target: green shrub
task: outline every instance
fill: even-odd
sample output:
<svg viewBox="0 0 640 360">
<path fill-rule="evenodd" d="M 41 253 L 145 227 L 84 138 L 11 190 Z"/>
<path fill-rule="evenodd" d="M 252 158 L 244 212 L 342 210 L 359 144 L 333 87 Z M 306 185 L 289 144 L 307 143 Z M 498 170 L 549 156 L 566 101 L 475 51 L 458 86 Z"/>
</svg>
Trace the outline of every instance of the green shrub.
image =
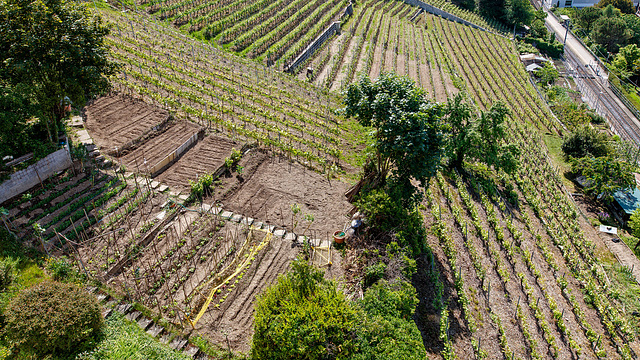
<svg viewBox="0 0 640 360">
<path fill-rule="evenodd" d="M 11 257 L 7 257 L 9 258 L 4 258 L 0 259 L 0 292 L 4 291 L 12 284 L 16 277 L 16 271 L 19 260 Z"/>
<path fill-rule="evenodd" d="M 416 209 L 406 209 L 397 198 L 391 196 L 383 190 L 377 189 L 369 192 L 356 202 L 356 206 L 368 217 L 370 227 L 376 232 L 380 234 L 395 234 L 398 243 L 403 247 L 409 247 L 413 255 L 418 255 L 426 249 L 425 243 L 426 233 L 420 212 Z"/>
<path fill-rule="evenodd" d="M 209 196 L 212 192 L 212 187 L 214 178 L 212 174 L 203 174 L 195 181 L 189 180 L 190 188 L 191 186 L 191 191 L 190 196 L 192 200 L 197 200 L 201 201 L 204 196 Z"/>
<path fill-rule="evenodd" d="M 364 279 L 365 287 L 368 287 L 374 284 L 375 282 L 384 277 L 385 272 L 387 265 L 383 262 L 379 262 L 365 268 L 365 275 Z"/>
<path fill-rule="evenodd" d="M 4 330 L 6 338 L 13 351 L 38 357 L 49 354 L 67 354 L 83 347 L 96 335 L 102 324 L 102 320 L 99 307 L 95 298 L 75 285 L 47 281 L 21 291 L 10 303 L 5 313 L 6 324 Z"/>
<path fill-rule="evenodd" d="M 378 282 L 367 290 L 363 299 L 359 304 L 366 314 L 365 320 L 359 332 L 359 351 L 353 358 L 358 360 L 371 359 L 386 359 L 390 360 L 405 359 L 424 359 L 426 353 L 421 335 L 412 318 L 418 301 L 415 289 L 411 284 L 403 281 L 390 283 L 383 280 Z"/>
<path fill-rule="evenodd" d="M 335 282 L 324 279 L 320 271 L 301 261 L 293 261 L 292 271 L 279 277 L 276 283 L 265 291 L 256 301 L 254 327 L 255 333 L 253 337 L 251 353 L 253 359 L 350 359 L 355 351 L 355 329 L 361 318 L 356 311 L 345 298 L 344 294 L 337 290 Z"/>
<path fill-rule="evenodd" d="M 76 270 L 73 264 L 65 257 L 55 258 L 56 257 L 51 257 L 46 260 L 45 267 L 47 271 L 50 275 L 53 280 L 65 282 L 73 279 L 77 274 Z"/>
</svg>

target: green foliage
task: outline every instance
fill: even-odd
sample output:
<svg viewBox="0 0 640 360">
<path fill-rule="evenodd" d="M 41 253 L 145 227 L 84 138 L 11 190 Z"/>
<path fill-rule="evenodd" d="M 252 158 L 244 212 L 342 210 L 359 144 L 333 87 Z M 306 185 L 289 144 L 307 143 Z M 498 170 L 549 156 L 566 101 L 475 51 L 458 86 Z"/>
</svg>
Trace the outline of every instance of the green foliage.
<svg viewBox="0 0 640 360">
<path fill-rule="evenodd" d="M 4 291 L 13 283 L 16 278 L 16 273 L 19 260 L 15 258 L 9 257 L 4 257 L 0 259 L 0 292 Z"/>
<path fill-rule="evenodd" d="M 526 0 L 506 0 L 506 19 L 509 24 L 514 25 L 527 25 L 527 26 L 531 25 L 534 19 L 535 11 L 530 1 Z"/>
<path fill-rule="evenodd" d="M 602 196 L 605 201 L 610 201 L 613 193 L 619 190 L 628 189 L 635 185 L 635 178 L 633 174 L 633 167 L 625 162 L 619 160 L 612 156 L 605 156 L 601 157 L 584 157 L 573 161 L 572 170 L 585 176 L 589 184 L 585 188 L 586 192 L 596 196 Z"/>
<path fill-rule="evenodd" d="M 623 13 L 630 14 L 635 14 L 635 9 L 634 4 L 632 0 L 600 0 L 594 7 L 600 8 L 604 8 L 610 5 L 618 9 Z"/>
<path fill-rule="evenodd" d="M 386 73 L 373 82 L 367 77 L 362 77 L 357 84 L 353 84 L 345 91 L 344 112 L 347 117 L 356 117 L 363 126 L 374 127 L 376 173 L 384 179 L 391 172 L 391 181 L 395 183 L 394 187 L 405 206 L 412 207 L 419 198 L 416 188 L 410 183 L 413 178 L 423 185 L 434 175 L 439 167 L 443 152 L 444 137 L 441 120 L 442 110 L 439 105 L 429 103 L 425 97 L 425 91 L 408 78 Z"/>
<path fill-rule="evenodd" d="M 445 110 L 445 128 L 448 135 L 446 143 L 446 153 L 449 158 L 449 163 L 451 167 L 461 168 L 465 158 L 471 158 L 509 173 L 513 172 L 517 169 L 519 152 L 515 146 L 504 141 L 506 134 L 504 123 L 510 112 L 502 102 L 495 103 L 488 111 L 481 112 L 479 117 L 476 117 L 477 109 L 464 99 L 463 95 L 457 94 L 447 102 Z"/>
<path fill-rule="evenodd" d="M 559 76 L 559 72 L 555 67 L 552 62 L 545 62 L 544 66 L 536 71 L 535 75 L 539 80 L 543 87 L 546 88 L 557 80 Z"/>
<path fill-rule="evenodd" d="M 545 24 L 544 20 L 537 19 L 533 21 L 531 28 L 531 33 L 534 37 L 539 38 L 546 38 L 548 35 L 548 31 L 545 25 Z"/>
<path fill-rule="evenodd" d="M 630 217 L 628 224 L 627 224 L 630 230 L 632 236 L 636 238 L 640 238 L 640 208 L 636 208 Z"/>
<path fill-rule="evenodd" d="M 348 302 L 342 293 L 337 290 L 335 283 L 324 279 L 322 273 L 301 261 L 293 261 L 292 271 L 279 277 L 277 282 L 257 298 L 255 309 L 254 332 L 251 353 L 253 359 L 344 359 L 351 358 L 355 351 L 355 330 L 360 320 L 358 313 Z"/>
<path fill-rule="evenodd" d="M 230 171 L 236 171 L 238 167 L 238 164 L 242 156 L 242 153 L 234 148 L 232 148 L 232 152 L 230 156 L 226 158 L 225 159 L 225 165 L 229 170 Z"/>
<path fill-rule="evenodd" d="M 353 358 L 358 360 L 371 359 L 386 359 L 390 360 L 403 359 L 424 359 L 426 354 L 421 335 L 412 318 L 418 301 L 415 290 L 411 284 L 401 281 L 391 283 L 380 281 L 365 291 L 364 299 L 358 303 L 367 316 L 359 331 L 359 351 Z"/>
<path fill-rule="evenodd" d="M 6 323 L 4 330 L 7 341 L 14 351 L 39 357 L 49 354 L 67 354 L 89 343 L 97 333 L 102 323 L 100 310 L 95 298 L 75 285 L 47 281 L 21 291 L 10 303 L 4 314 Z"/>
<path fill-rule="evenodd" d="M 616 52 L 621 47 L 625 45 L 630 37 L 630 35 L 625 22 L 622 17 L 616 16 L 605 16 L 600 17 L 593 25 L 593 28 L 591 36 L 595 43 L 599 44 L 606 48 L 607 51 L 612 52 Z"/>
<path fill-rule="evenodd" d="M 576 11 L 574 17 L 577 25 L 583 29 L 588 33 L 592 30 L 594 24 L 602 15 L 602 9 L 595 7 L 586 7 Z"/>
<path fill-rule="evenodd" d="M 573 133 L 565 139 L 562 145 L 562 150 L 567 158 L 581 158 L 587 156 L 600 157 L 610 155 L 613 151 L 609 139 L 607 135 L 588 125 L 580 127 Z"/>
<path fill-rule="evenodd" d="M 361 210 L 366 215 L 369 220 L 373 238 L 383 235 L 395 234 L 398 243 L 403 247 L 408 247 L 411 251 L 413 255 L 417 255 L 426 250 L 426 231 L 422 223 L 422 217 L 420 213 L 417 209 L 410 209 L 405 207 L 399 202 L 397 197 L 393 197 L 389 192 L 382 189 L 377 189 L 364 194 L 356 203 L 357 208 Z"/>
<path fill-rule="evenodd" d="M 79 275 L 73 263 L 67 258 L 63 256 L 64 257 L 53 257 L 47 258 L 45 264 L 45 268 L 53 280 L 64 282 L 68 282 L 77 279 L 78 275 Z"/>
<path fill-rule="evenodd" d="M 478 0 L 477 5 L 478 11 L 483 15 L 487 17 L 502 21 L 506 15 L 506 0 Z"/>
<path fill-rule="evenodd" d="M 631 44 L 624 47 L 620 48 L 619 53 L 615 57 L 611 65 L 615 71 L 620 77 L 627 78 L 640 75 L 640 48 L 635 44 Z"/>
<path fill-rule="evenodd" d="M 63 100 L 67 96 L 78 107 L 83 106 L 86 100 L 109 89 L 108 76 L 115 73 L 116 67 L 109 59 L 104 39 L 109 31 L 100 18 L 90 13 L 86 5 L 64 0 L 41 0 L 37 1 L 15 0 L 5 0 L 0 7 L 0 62 L 3 66 L 0 70 L 0 83 L 9 85 L 22 96 L 21 101 L 30 103 L 36 109 L 11 120 L 20 128 L 20 121 L 30 115 L 40 115 L 40 122 L 44 123 L 50 142 L 57 143 L 57 131 L 62 129 L 61 119 L 66 115 Z"/>
<path fill-rule="evenodd" d="M 123 359 L 168 360 L 186 360 L 191 359 L 189 356 L 173 349 L 159 342 L 150 335 L 146 333 L 135 323 L 128 323 L 121 314 L 115 312 L 105 321 L 105 325 L 102 329 L 100 338 L 95 347 L 91 350 L 80 353 L 76 356 L 75 360 L 119 360 Z"/>
<path fill-rule="evenodd" d="M 366 287 L 373 285 L 377 281 L 384 277 L 385 272 L 387 265 L 383 262 L 378 262 L 365 268 L 364 285 Z"/>
<path fill-rule="evenodd" d="M 197 200 L 202 201 L 203 197 L 210 195 L 212 192 L 212 187 L 214 179 L 212 174 L 203 174 L 195 181 L 189 180 L 189 182 L 191 189 L 190 197 Z"/>
</svg>

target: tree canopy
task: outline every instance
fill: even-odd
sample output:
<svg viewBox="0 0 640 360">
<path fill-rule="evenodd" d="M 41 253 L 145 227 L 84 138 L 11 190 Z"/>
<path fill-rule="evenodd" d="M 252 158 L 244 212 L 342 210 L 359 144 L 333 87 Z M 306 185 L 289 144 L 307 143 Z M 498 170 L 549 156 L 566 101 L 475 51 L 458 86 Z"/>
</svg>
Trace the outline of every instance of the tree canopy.
<svg viewBox="0 0 640 360">
<path fill-rule="evenodd" d="M 251 353 L 253 359 L 355 359 L 359 360 L 390 359 L 424 359 L 426 353 L 420 333 L 412 319 L 418 301 L 415 289 L 408 283 L 400 281 L 390 283 L 381 280 L 367 290 L 363 299 L 357 303 L 350 303 L 337 288 L 335 282 L 324 279 L 320 271 L 300 259 L 292 262 L 292 270 L 282 276 L 257 299 L 254 325 L 255 333 L 253 337 Z"/>
<path fill-rule="evenodd" d="M 588 125 L 583 125 L 565 139 L 562 145 L 562 149 L 565 155 L 570 158 L 581 158 L 586 156 L 599 157 L 607 156 L 613 152 L 609 139 L 607 135 Z"/>
<path fill-rule="evenodd" d="M 28 115 L 39 117 L 40 122 L 44 123 L 50 142 L 57 143 L 57 131 L 65 114 L 66 97 L 77 106 L 82 106 L 86 100 L 109 89 L 108 76 L 114 74 L 117 66 L 108 59 L 108 50 L 103 41 L 109 30 L 99 17 L 92 15 L 83 4 L 65 0 L 3 0 L 0 5 L 0 82 L 4 88 L 4 92 L 26 89 L 29 95 L 27 99 L 35 104 L 35 111 Z"/>
<path fill-rule="evenodd" d="M 602 11 L 602 16 L 593 23 L 591 35 L 593 41 L 605 47 L 608 52 L 617 52 L 620 47 L 623 47 L 631 36 L 630 32 L 624 19 L 620 15 L 620 11 L 611 5 L 607 5 Z"/>
<path fill-rule="evenodd" d="M 616 191 L 630 188 L 635 185 L 635 178 L 633 174 L 633 167 L 627 163 L 616 159 L 615 156 L 608 155 L 600 157 L 585 157 L 574 160 L 573 167 L 573 171 L 584 175 L 588 183 L 585 188 L 586 192 L 596 196 L 602 196 L 606 201 L 610 201 L 612 196 Z"/>
<path fill-rule="evenodd" d="M 478 113 L 476 108 L 464 99 L 463 95 L 457 94 L 448 101 L 445 110 L 445 130 L 447 135 L 446 150 L 450 166 L 460 168 L 467 157 L 504 171 L 511 174 L 517 169 L 519 152 L 516 146 L 506 141 L 507 136 L 505 128 L 505 122 L 510 112 L 502 102 L 495 103 L 489 110 Z"/>
<path fill-rule="evenodd" d="M 594 7 L 600 8 L 604 8 L 610 5 L 618 9 L 623 13 L 630 14 L 635 14 L 635 8 L 632 0 L 600 0 Z"/>
<path fill-rule="evenodd" d="M 358 83 L 350 85 L 345 92 L 345 105 L 344 112 L 347 117 L 356 117 L 361 124 L 374 129 L 375 165 L 377 174 L 384 179 L 390 172 L 393 187 L 406 204 L 414 203 L 418 192 L 411 183 L 412 178 L 424 185 L 435 174 L 439 167 L 443 155 L 444 135 L 442 127 L 442 106 L 427 102 L 423 88 L 416 87 L 414 82 L 408 78 L 387 73 L 372 82 L 368 77 L 362 77 Z"/>
</svg>

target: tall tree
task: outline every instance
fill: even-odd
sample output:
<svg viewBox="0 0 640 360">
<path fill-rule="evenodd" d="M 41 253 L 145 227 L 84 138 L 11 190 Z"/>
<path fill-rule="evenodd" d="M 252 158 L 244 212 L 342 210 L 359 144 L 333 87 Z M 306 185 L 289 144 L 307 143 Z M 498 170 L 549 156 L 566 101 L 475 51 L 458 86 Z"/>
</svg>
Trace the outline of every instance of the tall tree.
<svg viewBox="0 0 640 360">
<path fill-rule="evenodd" d="M 87 99 L 109 89 L 108 76 L 114 74 L 117 66 L 108 59 L 108 50 L 104 43 L 104 38 L 110 31 L 99 17 L 92 15 L 83 4 L 65 0 L 3 0 L 0 4 L 0 61 L 3 65 L 0 69 L 0 78 L 14 86 L 26 86 L 32 91 L 35 101 L 40 109 L 40 121 L 44 122 L 51 142 L 55 142 L 57 138 L 56 132 L 64 115 L 65 97 L 69 98 L 75 105 L 82 106 Z"/>
<path fill-rule="evenodd" d="M 473 160 L 483 162 L 497 169 L 501 169 L 508 173 L 512 173 L 517 169 L 518 163 L 519 149 L 505 140 L 507 136 L 504 124 L 509 112 L 502 102 L 495 103 L 488 111 L 478 113 L 477 109 L 464 99 L 463 95 L 457 94 L 448 101 L 445 110 L 445 131 L 447 135 L 446 148 L 446 153 L 449 158 L 449 163 L 451 167 L 461 168 L 466 158 L 473 158 Z"/>
<path fill-rule="evenodd" d="M 413 203 L 418 195 L 417 190 L 410 181 L 414 179 L 424 185 L 438 170 L 443 154 L 444 137 L 441 118 L 442 114 L 442 106 L 430 103 L 426 99 L 424 90 L 416 86 L 412 80 L 392 74 L 383 74 L 373 82 L 367 77 L 360 78 L 359 83 L 351 85 L 345 92 L 345 107 L 344 112 L 347 117 L 356 117 L 361 124 L 374 129 L 376 157 L 374 161 L 375 169 L 378 178 L 383 179 L 390 173 L 393 187 L 406 205 Z"/>
<path fill-rule="evenodd" d="M 602 15 L 602 9 L 595 7 L 584 7 L 586 8 L 579 9 L 575 11 L 575 18 L 577 25 L 589 33 L 592 29 L 593 25 Z"/>
<path fill-rule="evenodd" d="M 593 26 L 592 37 L 595 42 L 605 47 L 610 52 L 616 52 L 620 47 L 625 45 L 630 37 L 630 35 L 625 22 L 621 17 L 611 16 L 603 16 L 595 22 Z"/>
<path fill-rule="evenodd" d="M 600 0 L 595 6 L 599 8 L 604 8 L 610 5 L 618 9 L 623 13 L 628 14 L 635 14 L 635 9 L 634 4 L 632 0 Z"/>
<path fill-rule="evenodd" d="M 630 188 L 635 185 L 635 178 L 633 174 L 633 167 L 627 163 L 619 160 L 612 156 L 605 156 L 601 157 L 585 157 L 575 160 L 572 167 L 574 172 L 579 173 L 585 176 L 588 184 L 584 189 L 589 193 L 595 196 L 600 196 L 607 202 L 611 201 L 612 196 L 616 191 Z"/>
<path fill-rule="evenodd" d="M 526 25 L 530 26 L 534 18 L 535 11 L 529 0 L 506 0 L 506 19 L 511 25 L 518 26 Z"/>
<path fill-rule="evenodd" d="M 482 15 L 502 21 L 506 15 L 505 8 L 506 0 L 478 0 L 477 5 L 478 10 Z"/>
</svg>

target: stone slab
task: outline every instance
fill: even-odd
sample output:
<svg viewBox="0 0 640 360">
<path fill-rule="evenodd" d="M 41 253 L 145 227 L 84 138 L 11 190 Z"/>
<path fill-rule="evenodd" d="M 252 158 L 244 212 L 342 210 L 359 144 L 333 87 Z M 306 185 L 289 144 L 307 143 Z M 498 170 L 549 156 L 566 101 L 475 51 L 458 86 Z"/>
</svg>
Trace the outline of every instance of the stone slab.
<svg viewBox="0 0 640 360">
<path fill-rule="evenodd" d="M 73 116 L 67 121 L 67 125 L 73 127 L 83 127 L 84 125 L 83 121 L 81 116 Z"/>
<path fill-rule="evenodd" d="M 277 237 L 284 237 L 286 233 L 287 232 L 283 229 L 280 229 L 273 231 L 273 235 Z"/>
<path fill-rule="evenodd" d="M 231 218 L 233 215 L 233 213 L 229 211 L 224 211 L 223 213 L 222 211 L 221 217 L 224 219 L 231 219 Z"/>
<path fill-rule="evenodd" d="M 160 338 L 160 342 L 165 343 L 163 344 L 168 344 L 171 338 L 171 334 L 167 333 Z"/>
<path fill-rule="evenodd" d="M 253 227 L 257 229 L 261 229 L 263 225 L 263 223 L 261 222 L 254 222 L 252 225 Z"/>
<path fill-rule="evenodd" d="M 209 212 L 211 208 L 211 205 L 210 205 L 203 203 L 201 206 L 202 211 L 205 212 Z"/>
<path fill-rule="evenodd" d="M 151 181 L 151 185 L 152 189 L 155 189 L 161 184 L 157 181 Z"/>
<path fill-rule="evenodd" d="M 181 194 L 177 197 L 183 201 L 186 201 L 188 199 L 188 195 L 184 194 Z"/>
<path fill-rule="evenodd" d="M 241 223 L 244 225 L 249 226 L 253 224 L 254 220 L 253 218 L 243 217 Z"/>
<path fill-rule="evenodd" d="M 238 223 L 242 220 L 243 216 L 239 214 L 236 214 L 231 217 L 231 221 Z"/>
<path fill-rule="evenodd" d="M 152 324 L 146 331 L 146 332 L 154 337 L 158 337 L 158 336 L 164 329 L 163 327 L 156 324 Z"/>
<path fill-rule="evenodd" d="M 182 352 L 184 353 L 184 354 L 194 359 L 199 352 L 199 348 L 194 346 L 190 346 Z"/>
<path fill-rule="evenodd" d="M 130 321 L 136 321 L 142 315 L 139 311 L 135 311 L 130 313 L 126 315 L 125 314 L 125 318 Z"/>
<path fill-rule="evenodd" d="M 124 314 L 128 313 L 131 309 L 132 307 L 132 305 L 128 303 L 124 303 L 124 304 L 117 305 L 115 308 L 115 310 L 123 314 Z"/>
<path fill-rule="evenodd" d="M 152 320 L 145 317 L 143 317 L 136 322 L 141 329 L 146 330 L 151 326 L 153 322 Z"/>
<path fill-rule="evenodd" d="M 273 225 L 268 225 L 264 228 L 266 229 L 270 232 L 272 232 L 273 233 L 275 229 L 275 226 Z"/>
<path fill-rule="evenodd" d="M 158 187 L 157 191 L 163 193 L 161 192 L 165 192 L 169 187 L 168 186 L 163 184 Z"/>
<path fill-rule="evenodd" d="M 107 294 L 103 294 L 101 293 L 97 295 L 96 298 L 99 301 L 97 302 L 102 302 L 107 300 L 108 296 Z"/>
<path fill-rule="evenodd" d="M 156 219 L 161 220 L 163 220 L 166 216 L 167 212 L 164 210 L 162 211 L 156 215 Z"/>
<path fill-rule="evenodd" d="M 114 309 L 108 308 L 104 308 L 101 313 L 102 313 L 102 317 L 106 319 L 107 318 L 112 314 L 113 310 Z"/>
<path fill-rule="evenodd" d="M 296 234 L 292 232 L 289 232 L 285 235 L 284 240 L 289 241 L 295 241 L 297 237 L 297 235 Z"/>
<path fill-rule="evenodd" d="M 188 341 L 185 339 L 181 337 L 177 337 L 173 339 L 169 345 L 172 349 L 176 350 L 180 350 L 185 347 Z"/>
<path fill-rule="evenodd" d="M 211 213 L 215 215 L 217 215 L 221 213 L 222 212 L 222 208 L 220 207 L 213 206 L 211 209 Z"/>
</svg>

